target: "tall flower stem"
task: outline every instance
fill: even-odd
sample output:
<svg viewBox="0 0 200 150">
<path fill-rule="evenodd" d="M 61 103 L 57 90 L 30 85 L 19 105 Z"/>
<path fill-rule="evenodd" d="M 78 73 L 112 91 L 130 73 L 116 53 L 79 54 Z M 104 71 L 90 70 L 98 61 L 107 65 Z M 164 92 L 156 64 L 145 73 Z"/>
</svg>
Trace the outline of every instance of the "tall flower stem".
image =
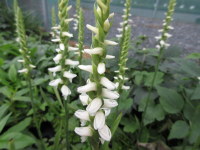
<svg viewBox="0 0 200 150">
<path fill-rule="evenodd" d="M 159 30 L 160 33 L 161 31 L 161 36 L 156 37 L 159 43 L 156 47 L 159 51 L 159 56 L 158 54 L 157 62 L 156 64 L 154 74 L 151 83 L 148 93 L 146 101 L 146 103 L 143 114 L 142 115 L 141 130 L 139 135 L 141 135 L 144 127 L 144 121 L 146 116 L 148 105 L 150 101 L 153 88 L 154 88 L 154 84 L 158 73 L 160 64 L 163 57 L 163 53 L 165 49 L 170 45 L 166 43 L 166 42 L 169 37 L 171 37 L 171 35 L 167 32 L 171 29 L 173 29 L 174 28 L 170 26 L 170 24 L 172 20 L 172 15 L 173 15 L 176 3 L 176 0 L 170 0 L 168 7 L 168 11 L 167 12 L 166 17 L 163 23 L 163 29 Z"/>
<path fill-rule="evenodd" d="M 69 126 L 69 113 L 68 104 L 66 100 L 64 100 L 64 104 L 65 114 L 65 121 L 64 125 L 65 129 L 64 127 L 65 131 L 66 136 L 65 134 L 66 138 L 65 137 L 66 140 L 66 149 L 69 150 L 70 150 L 69 135 L 69 128 L 68 130 Z"/>
</svg>

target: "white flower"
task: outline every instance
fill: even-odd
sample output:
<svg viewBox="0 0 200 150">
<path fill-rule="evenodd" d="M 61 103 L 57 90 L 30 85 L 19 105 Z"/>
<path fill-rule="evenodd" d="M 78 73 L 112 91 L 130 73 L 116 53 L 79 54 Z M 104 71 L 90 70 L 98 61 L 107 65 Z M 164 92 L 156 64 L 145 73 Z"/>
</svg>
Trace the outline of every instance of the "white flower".
<svg viewBox="0 0 200 150">
<path fill-rule="evenodd" d="M 81 141 L 82 143 L 86 141 L 87 139 L 87 137 L 83 136 L 81 136 Z"/>
<path fill-rule="evenodd" d="M 161 36 L 156 36 L 155 38 L 156 40 L 160 40 L 161 38 Z"/>
<path fill-rule="evenodd" d="M 90 55 L 97 54 L 101 55 L 103 51 L 104 50 L 100 47 L 97 47 L 93 49 L 84 49 L 84 52 L 90 54 Z"/>
<path fill-rule="evenodd" d="M 61 92 L 65 100 L 66 100 L 69 95 L 71 95 L 71 90 L 65 85 L 63 85 L 61 89 Z"/>
<path fill-rule="evenodd" d="M 103 127 L 105 124 L 105 115 L 102 111 L 98 111 L 95 116 L 93 126 L 95 127 L 93 128 L 97 130 L 102 128 L 103 128 Z"/>
<path fill-rule="evenodd" d="M 105 104 L 101 107 L 106 108 L 112 108 L 118 106 L 118 102 L 116 100 L 108 99 L 103 99 L 104 103 Z"/>
<path fill-rule="evenodd" d="M 111 13 L 108 18 L 109 18 L 109 19 L 114 17 L 114 13 Z"/>
<path fill-rule="evenodd" d="M 50 86 L 57 87 L 58 85 L 62 83 L 62 81 L 59 77 L 58 79 L 52 80 L 49 84 Z"/>
<path fill-rule="evenodd" d="M 83 93 L 83 94 L 80 95 L 79 98 L 83 106 L 85 106 L 89 104 L 89 96 L 88 95 Z"/>
<path fill-rule="evenodd" d="M 114 59 L 115 57 L 116 56 L 110 55 L 106 55 L 106 59 Z"/>
<path fill-rule="evenodd" d="M 122 89 L 127 90 L 131 89 L 130 88 L 130 86 L 122 86 Z"/>
<path fill-rule="evenodd" d="M 72 7 L 72 5 L 71 5 L 67 7 L 67 11 L 69 11 Z"/>
<path fill-rule="evenodd" d="M 99 63 L 97 69 L 98 73 L 101 74 L 105 73 L 105 64 L 103 63 Z"/>
<path fill-rule="evenodd" d="M 58 37 L 57 39 L 53 39 L 50 41 L 55 42 L 60 42 L 60 39 Z"/>
<path fill-rule="evenodd" d="M 106 40 L 103 42 L 107 45 L 109 45 L 114 46 L 119 44 L 115 42 L 110 40 Z"/>
<path fill-rule="evenodd" d="M 118 31 L 121 32 L 123 31 L 123 28 L 117 28 Z"/>
<path fill-rule="evenodd" d="M 102 104 L 102 100 L 100 98 L 97 98 L 93 99 L 89 105 L 88 105 L 86 109 L 89 113 L 90 115 L 94 115 L 100 108 Z"/>
<path fill-rule="evenodd" d="M 89 113 L 87 111 L 83 110 L 78 110 L 75 112 L 75 116 L 80 119 L 82 120 L 89 121 L 90 120 L 89 115 Z"/>
<path fill-rule="evenodd" d="M 200 80 L 200 77 L 197 77 L 198 80 Z"/>
<path fill-rule="evenodd" d="M 171 30 L 173 30 L 175 28 L 171 26 L 166 27 Z"/>
<path fill-rule="evenodd" d="M 60 43 L 59 46 L 60 50 L 64 50 L 65 48 L 64 44 L 62 43 Z"/>
<path fill-rule="evenodd" d="M 107 108 L 101 108 L 104 110 L 106 118 L 110 113 L 111 111 L 111 109 Z"/>
<path fill-rule="evenodd" d="M 72 34 L 68 32 L 62 32 L 62 35 L 64 36 L 71 37 L 69 38 L 73 37 L 73 34 Z"/>
<path fill-rule="evenodd" d="M 61 71 L 61 66 L 60 65 L 52 68 L 47 69 L 51 72 L 53 72 L 53 76 L 57 75 L 54 73 Z"/>
<path fill-rule="evenodd" d="M 117 35 L 119 34 L 116 35 L 117 38 L 121 38 L 122 36 L 122 34 Z"/>
<path fill-rule="evenodd" d="M 92 91 L 96 91 L 96 84 L 97 83 L 91 82 L 87 84 L 78 88 L 77 91 L 80 93 L 84 93 Z"/>
<path fill-rule="evenodd" d="M 66 65 L 77 66 L 79 63 L 79 61 L 75 61 L 70 59 L 66 59 L 65 63 Z"/>
<path fill-rule="evenodd" d="M 17 71 L 20 73 L 27 73 L 28 71 L 28 69 L 25 68 Z"/>
<path fill-rule="evenodd" d="M 172 35 L 168 33 L 163 34 L 168 38 L 172 37 Z"/>
<path fill-rule="evenodd" d="M 92 66 L 93 65 L 79 65 L 78 67 L 82 70 L 87 71 L 91 73 L 93 72 L 92 69 L 93 71 Z"/>
<path fill-rule="evenodd" d="M 17 60 L 18 62 L 22 63 L 26 62 L 22 59 Z"/>
<path fill-rule="evenodd" d="M 36 66 L 31 64 L 28 65 L 32 68 L 36 68 Z"/>
<path fill-rule="evenodd" d="M 101 12 L 102 14 L 100 7 L 97 6 L 97 9 L 96 9 L 99 16 L 100 18 L 101 16 Z"/>
<path fill-rule="evenodd" d="M 104 23 L 104 30 L 107 31 L 110 29 L 110 24 L 108 19 L 106 19 L 106 21 Z"/>
<path fill-rule="evenodd" d="M 92 26 L 88 24 L 87 23 L 86 27 L 93 32 L 97 34 L 98 34 L 98 28 Z"/>
<path fill-rule="evenodd" d="M 72 79 L 76 77 L 77 75 L 72 73 L 68 71 L 65 71 L 63 75 L 65 77 L 69 79 Z"/>
<path fill-rule="evenodd" d="M 75 131 L 75 133 L 81 136 L 85 137 L 92 136 L 92 131 L 91 127 L 87 126 L 89 127 L 76 127 L 74 131 Z"/>
<path fill-rule="evenodd" d="M 118 99 L 119 98 L 119 94 L 117 92 L 111 91 L 107 89 L 103 88 L 102 91 L 102 96 L 106 97 L 104 98 L 113 99 Z"/>
<path fill-rule="evenodd" d="M 73 18 L 67 18 L 69 19 L 65 19 L 65 23 L 68 23 L 74 20 Z"/>
<path fill-rule="evenodd" d="M 116 88 L 115 85 L 115 84 L 105 77 L 102 77 L 100 81 L 100 82 L 102 85 L 110 90 L 114 90 Z"/>
<path fill-rule="evenodd" d="M 68 47 L 68 50 L 71 51 L 75 51 L 80 50 L 78 48 L 74 47 Z"/>
<path fill-rule="evenodd" d="M 56 30 L 60 29 L 60 26 L 55 26 L 50 29 Z"/>
<path fill-rule="evenodd" d="M 62 54 L 57 54 L 53 59 L 56 64 L 58 64 L 62 57 Z"/>
<path fill-rule="evenodd" d="M 112 140 L 111 139 L 111 135 L 112 137 L 111 132 L 107 125 L 104 125 L 103 128 L 102 128 L 98 130 L 99 134 L 103 140 L 108 141 Z"/>
</svg>

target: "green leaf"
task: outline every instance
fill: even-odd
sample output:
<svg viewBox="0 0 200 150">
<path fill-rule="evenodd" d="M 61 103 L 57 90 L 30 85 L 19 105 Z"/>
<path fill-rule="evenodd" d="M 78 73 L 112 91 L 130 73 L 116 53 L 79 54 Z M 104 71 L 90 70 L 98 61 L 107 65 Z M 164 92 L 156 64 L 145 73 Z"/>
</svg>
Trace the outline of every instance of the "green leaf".
<svg viewBox="0 0 200 150">
<path fill-rule="evenodd" d="M 9 107 L 9 105 L 7 104 L 3 104 L 0 108 L 0 120 Z"/>
<path fill-rule="evenodd" d="M 121 95 L 118 102 L 119 103 L 118 108 L 119 111 L 121 111 L 125 112 L 131 109 L 133 104 L 133 99 L 131 98 L 129 98 L 129 92 L 127 91 L 123 91 L 121 94 Z"/>
<path fill-rule="evenodd" d="M 121 122 L 119 123 L 123 125 L 124 125 L 124 129 L 123 127 L 124 132 L 130 133 L 134 133 L 137 129 L 139 129 L 140 126 L 138 121 L 136 117 L 135 119 L 133 118 L 123 118 Z"/>
<path fill-rule="evenodd" d="M 186 57 L 186 58 L 193 59 L 200 59 L 200 53 L 192 53 L 187 56 Z"/>
<path fill-rule="evenodd" d="M 1 88 L 0 89 L 0 93 L 7 97 L 8 98 L 10 98 L 12 95 L 12 90 L 5 86 Z"/>
<path fill-rule="evenodd" d="M 152 83 L 154 76 L 155 73 L 154 72 L 150 72 L 145 74 L 144 85 L 150 87 Z M 156 78 L 155 78 L 153 86 L 155 87 L 156 86 L 162 83 L 163 81 L 164 73 L 160 72 L 157 72 Z"/>
<path fill-rule="evenodd" d="M 188 135 L 189 131 L 189 125 L 184 121 L 178 120 L 180 121 L 176 121 L 172 126 L 172 128 L 168 137 L 168 139 L 182 139 L 186 137 Z"/>
<path fill-rule="evenodd" d="M 0 133 L 1 133 L 6 124 L 8 120 L 11 115 L 11 113 L 9 113 L 9 114 L 0 120 Z"/>
<path fill-rule="evenodd" d="M 198 85 L 195 90 L 191 98 L 193 100 L 200 100 L 200 85 Z"/>
<path fill-rule="evenodd" d="M 157 87 L 158 94 L 160 95 L 160 103 L 165 111 L 172 114 L 179 113 L 182 109 L 184 105 L 184 102 L 181 96 L 182 95 L 180 95 L 174 90 L 162 87 Z"/>
<path fill-rule="evenodd" d="M 28 146 L 30 146 L 35 143 L 36 143 L 35 139 L 32 137 L 28 135 L 17 132 L 12 132 L 7 134 L 6 134 L 2 136 L 0 136 L 0 149 L 8 149 L 9 144 L 8 144 L 10 140 L 13 140 L 14 144 L 14 146 L 16 149 L 17 150 L 21 150 Z"/>
<path fill-rule="evenodd" d="M 16 125 L 8 129 L 5 134 L 11 132 L 18 132 L 22 131 L 27 128 L 30 124 L 32 119 L 30 118 L 31 117 L 27 118 L 20 122 Z"/>
<path fill-rule="evenodd" d="M 15 81 L 17 80 L 17 71 L 15 67 L 15 65 L 11 65 L 8 72 L 8 76 L 10 80 L 14 82 Z"/>
</svg>

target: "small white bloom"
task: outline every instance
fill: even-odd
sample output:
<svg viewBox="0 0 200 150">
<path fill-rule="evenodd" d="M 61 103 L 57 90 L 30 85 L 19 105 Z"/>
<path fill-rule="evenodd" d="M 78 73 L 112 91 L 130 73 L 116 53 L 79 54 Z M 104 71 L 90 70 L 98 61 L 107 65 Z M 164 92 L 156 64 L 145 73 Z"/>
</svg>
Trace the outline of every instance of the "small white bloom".
<svg viewBox="0 0 200 150">
<path fill-rule="evenodd" d="M 101 74 L 105 73 L 105 69 L 106 69 L 105 67 L 105 63 L 99 63 L 97 69 L 98 73 Z"/>
<path fill-rule="evenodd" d="M 66 65 L 77 66 L 79 63 L 79 61 L 74 61 L 70 59 L 66 59 L 65 63 Z"/>
<path fill-rule="evenodd" d="M 110 29 L 110 24 L 108 19 L 106 19 L 106 21 L 104 23 L 104 30 L 107 31 Z"/>
<path fill-rule="evenodd" d="M 68 32 L 62 32 L 62 35 L 64 36 L 71 37 L 69 38 L 73 37 L 73 34 L 72 34 Z"/>
<path fill-rule="evenodd" d="M 90 54 L 90 55 L 97 54 L 101 55 L 103 51 L 104 50 L 100 47 L 97 47 L 93 49 L 84 49 L 84 52 Z"/>
<path fill-rule="evenodd" d="M 53 72 L 53 76 L 55 76 L 57 74 L 55 73 L 61 71 L 61 66 L 60 65 L 52 68 L 47 69 L 51 72 Z"/>
<path fill-rule="evenodd" d="M 74 47 L 68 47 L 68 50 L 71 51 L 75 51 L 80 50 L 78 48 Z"/>
<path fill-rule="evenodd" d="M 104 127 L 98 130 L 99 134 L 103 140 L 108 141 L 112 140 L 111 139 L 111 135 L 112 137 L 111 132 L 107 125 L 104 125 Z"/>
<path fill-rule="evenodd" d="M 57 54 L 53 59 L 56 64 L 58 64 L 62 57 L 62 54 Z"/>
<path fill-rule="evenodd" d="M 77 75 L 72 73 L 68 71 L 65 71 L 63 75 L 65 77 L 69 79 L 72 79 L 76 77 Z"/>
<path fill-rule="evenodd" d="M 168 33 L 163 34 L 168 38 L 172 37 L 172 35 Z"/>
<path fill-rule="evenodd" d="M 50 29 L 56 30 L 59 30 L 60 28 L 60 26 L 55 26 Z"/>
<path fill-rule="evenodd" d="M 68 23 L 74 20 L 73 18 L 67 18 L 69 19 L 65 19 L 65 23 Z"/>
<path fill-rule="evenodd" d="M 54 49 L 57 51 L 55 52 L 59 52 L 62 51 L 58 48 Z"/>
<path fill-rule="evenodd" d="M 100 8 L 101 7 L 97 6 L 97 12 L 99 16 L 100 17 L 101 17 L 101 13 L 102 13 Z"/>
<path fill-rule="evenodd" d="M 200 80 L 200 77 L 197 77 L 198 80 Z"/>
<path fill-rule="evenodd" d="M 22 63 L 26 62 L 22 59 L 17 60 L 18 62 Z"/>
<path fill-rule="evenodd" d="M 111 13 L 108 18 L 109 18 L 109 19 L 114 17 L 114 13 Z"/>
<path fill-rule="evenodd" d="M 130 88 L 130 86 L 122 86 L 122 89 L 127 90 L 131 89 Z"/>
<path fill-rule="evenodd" d="M 119 94 L 117 92 L 108 90 L 108 89 L 103 88 L 102 91 L 102 96 L 106 97 L 104 98 L 113 99 L 118 99 L 119 98 Z"/>
<path fill-rule="evenodd" d="M 174 28 L 175 27 L 169 26 L 168 25 L 168 29 L 173 30 Z"/>
<path fill-rule="evenodd" d="M 58 37 L 57 39 L 53 39 L 50 41 L 55 42 L 60 42 L 60 39 Z"/>
<path fill-rule="evenodd" d="M 61 88 L 61 92 L 65 100 L 66 100 L 69 95 L 71 95 L 71 90 L 65 85 L 64 84 Z"/>
<path fill-rule="evenodd" d="M 108 78 L 104 77 L 102 77 L 100 81 L 100 82 L 102 85 L 110 90 L 114 90 L 116 88 L 114 83 L 109 80 Z"/>
<path fill-rule="evenodd" d="M 79 87 L 77 90 L 79 93 L 84 93 L 92 91 L 96 91 L 96 83 L 92 82 L 89 83 L 84 86 Z"/>
<path fill-rule="evenodd" d="M 64 50 L 65 48 L 64 44 L 62 43 L 60 43 L 59 46 L 60 50 Z"/>
<path fill-rule="evenodd" d="M 115 57 L 116 56 L 110 55 L 106 55 L 106 59 L 114 59 Z"/>
<path fill-rule="evenodd" d="M 75 116 L 80 119 L 82 120 L 89 121 L 90 120 L 89 115 L 89 113 L 87 111 L 83 110 L 78 110 L 75 112 Z"/>
<path fill-rule="evenodd" d="M 89 96 L 87 94 L 83 93 L 79 96 L 79 98 L 83 106 L 85 106 L 89 104 Z"/>
<path fill-rule="evenodd" d="M 108 99 L 103 99 L 104 103 L 105 104 L 101 107 L 106 108 L 112 108 L 118 106 L 118 102 L 116 100 Z"/>
<path fill-rule="evenodd" d="M 58 79 L 52 80 L 49 84 L 49 85 L 57 88 L 58 85 L 62 83 L 62 81 L 59 77 Z"/>
<path fill-rule="evenodd" d="M 102 111 L 98 111 L 95 116 L 93 125 L 95 130 L 97 130 L 103 128 L 105 124 L 105 115 Z"/>
<path fill-rule="evenodd" d="M 161 48 L 160 45 L 156 45 L 156 48 L 159 49 Z"/>
<path fill-rule="evenodd" d="M 118 31 L 121 32 L 123 31 L 123 28 L 117 28 Z"/>
<path fill-rule="evenodd" d="M 75 133 L 83 137 L 93 136 L 92 135 L 92 130 L 90 126 L 86 127 L 76 127 L 74 131 L 75 131 Z"/>
<path fill-rule="evenodd" d="M 87 137 L 83 136 L 81 136 L 81 141 L 82 143 L 86 141 L 87 139 Z"/>
<path fill-rule="evenodd" d="M 165 42 L 162 40 L 161 39 L 160 44 L 161 46 L 165 46 Z"/>
<path fill-rule="evenodd" d="M 156 36 L 155 38 L 156 40 L 160 40 L 161 38 L 161 36 Z"/>
<path fill-rule="evenodd" d="M 67 7 L 67 11 L 69 11 L 72 7 L 72 5 L 71 5 Z"/>
<path fill-rule="evenodd" d="M 95 116 L 95 114 L 100 108 L 102 104 L 102 100 L 100 98 L 96 98 L 94 99 L 93 99 L 89 105 L 88 105 L 86 109 L 89 113 L 89 114 L 93 116 L 94 114 Z"/>
<path fill-rule="evenodd" d="M 36 66 L 31 64 L 28 65 L 32 68 L 36 68 Z"/>
<path fill-rule="evenodd" d="M 79 65 L 78 67 L 82 70 L 87 71 L 91 73 L 93 73 L 92 65 Z"/>
<path fill-rule="evenodd" d="M 92 26 L 88 24 L 87 23 L 86 27 L 93 32 L 97 34 L 98 34 L 98 28 Z"/>
<path fill-rule="evenodd" d="M 18 70 L 19 73 L 28 73 L 28 69 L 24 68 L 25 69 Z"/>
<path fill-rule="evenodd" d="M 119 34 L 116 35 L 117 38 L 121 38 L 122 36 L 122 34 L 117 35 Z"/>
<path fill-rule="evenodd" d="M 103 42 L 107 45 L 109 45 L 114 46 L 119 44 L 115 42 L 110 40 L 106 40 Z"/>
</svg>

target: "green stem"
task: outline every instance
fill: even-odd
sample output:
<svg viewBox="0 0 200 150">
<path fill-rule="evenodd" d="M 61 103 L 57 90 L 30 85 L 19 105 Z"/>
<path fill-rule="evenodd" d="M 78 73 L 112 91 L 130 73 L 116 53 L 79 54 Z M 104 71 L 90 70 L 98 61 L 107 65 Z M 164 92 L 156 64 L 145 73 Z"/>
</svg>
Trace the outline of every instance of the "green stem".
<svg viewBox="0 0 200 150">
<path fill-rule="evenodd" d="M 36 109 L 33 96 L 32 91 L 33 91 L 32 86 L 30 75 L 30 73 L 27 77 L 27 81 L 29 89 L 30 99 L 31 97 L 31 103 L 33 111 L 33 121 L 35 124 L 38 135 L 41 142 L 42 148 L 41 150 L 45 150 L 46 149 L 44 141 L 43 142 L 42 134 L 40 130 L 40 124 L 36 119 Z"/>
<path fill-rule="evenodd" d="M 64 124 L 64 128 L 66 135 L 66 146 L 67 150 L 70 150 L 69 135 L 69 112 L 67 100 L 64 100 L 64 107 L 65 111 Z"/>
<path fill-rule="evenodd" d="M 148 106 L 152 92 L 155 80 L 158 72 L 160 63 L 162 58 L 163 52 L 163 48 L 161 48 L 159 54 L 155 68 L 155 70 L 151 84 L 148 92 L 147 99 L 143 114 L 142 115 L 141 130 L 139 134 L 139 138 L 140 137 L 142 132 L 144 128 L 144 121 L 147 111 Z"/>
</svg>

